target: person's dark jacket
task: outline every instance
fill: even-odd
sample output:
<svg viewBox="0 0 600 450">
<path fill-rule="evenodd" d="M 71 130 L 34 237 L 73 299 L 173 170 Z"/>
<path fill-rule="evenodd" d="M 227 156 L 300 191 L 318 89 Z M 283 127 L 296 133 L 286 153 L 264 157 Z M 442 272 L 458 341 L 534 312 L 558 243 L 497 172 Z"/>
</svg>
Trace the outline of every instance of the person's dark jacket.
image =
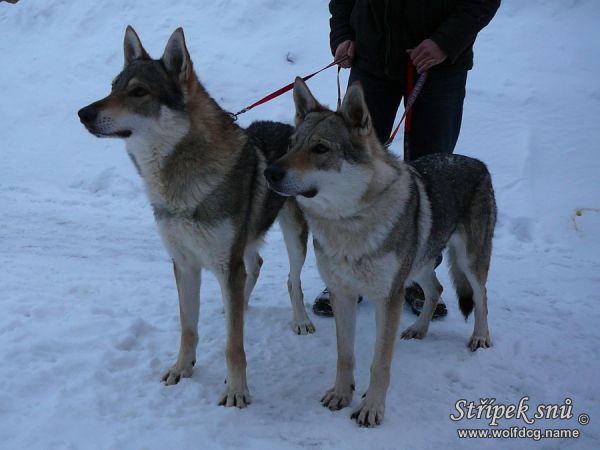
<svg viewBox="0 0 600 450">
<path fill-rule="evenodd" d="M 478 32 L 488 24 L 495 14 L 500 4 L 500 0 L 331 0 L 328 7 L 331 13 L 330 26 L 330 46 L 334 54 L 338 45 L 345 40 L 353 40 L 356 44 L 356 51 L 354 63 L 362 69 L 377 75 L 392 78 L 403 78 L 406 72 L 407 57 L 406 50 L 417 46 L 425 39 L 432 39 L 448 56 L 444 62 L 429 70 L 436 71 L 451 71 L 470 70 L 473 65 L 473 45 Z"/>
</svg>

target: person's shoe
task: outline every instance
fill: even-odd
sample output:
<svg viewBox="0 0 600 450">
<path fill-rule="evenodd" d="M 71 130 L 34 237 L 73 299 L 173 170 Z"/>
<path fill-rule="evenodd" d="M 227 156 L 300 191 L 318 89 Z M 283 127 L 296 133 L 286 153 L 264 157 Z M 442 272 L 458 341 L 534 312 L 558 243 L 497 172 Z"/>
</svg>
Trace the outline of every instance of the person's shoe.
<svg viewBox="0 0 600 450">
<path fill-rule="evenodd" d="M 333 317 L 333 311 L 330 300 L 330 293 L 326 287 L 316 298 L 313 304 L 312 308 L 314 313 L 319 316 L 324 317 Z M 358 299 L 358 304 L 364 299 L 361 295 Z"/>
<path fill-rule="evenodd" d="M 313 311 L 317 316 L 326 317 L 333 317 L 333 311 L 330 300 L 330 296 L 329 292 L 326 287 L 316 298 L 314 302 L 312 307 Z"/>
<path fill-rule="evenodd" d="M 405 290 L 405 298 L 406 302 L 409 306 L 414 314 L 420 315 L 424 305 L 424 294 L 420 286 L 414 284 Z M 433 314 L 432 319 L 436 319 L 447 316 L 448 312 L 445 303 L 440 299 L 437 304 Z"/>
</svg>

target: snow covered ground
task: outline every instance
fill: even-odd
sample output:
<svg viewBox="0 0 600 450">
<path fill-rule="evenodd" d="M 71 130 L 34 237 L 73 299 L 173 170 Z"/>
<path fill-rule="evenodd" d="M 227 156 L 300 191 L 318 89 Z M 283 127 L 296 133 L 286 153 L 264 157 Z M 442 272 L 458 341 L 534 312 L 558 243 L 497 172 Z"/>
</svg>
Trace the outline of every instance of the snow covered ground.
<svg viewBox="0 0 600 450">
<path fill-rule="evenodd" d="M 265 264 L 247 315 L 246 341 L 249 383 L 255 402 L 245 411 L 215 406 L 224 379 L 224 323 L 217 283 L 209 274 L 203 278 L 198 363 L 193 377 L 168 388 L 159 383 L 160 375 L 176 358 L 179 336 L 177 299 L 169 259 L 159 240 L 141 184 L 119 141 L 95 139 L 82 128 L 75 113 L 79 108 L 107 94 L 112 79 L 122 67 L 122 38 L 126 24 L 133 24 L 149 52 L 158 58 L 172 30 L 183 25 L 199 78 L 226 110 L 238 110 L 279 86 L 329 63 L 327 2 L 320 0 L 159 1 L 23 0 L 15 5 L 0 3 L 0 359 L 5 377 L 0 390 L 0 447 L 8 449 L 152 448 L 361 449 L 438 448 L 600 448 L 600 401 L 597 384 L 600 365 L 600 155 L 600 87 L 597 80 L 600 69 L 600 4 L 595 0 L 505 0 L 494 22 L 478 37 L 475 68 L 469 79 L 463 130 L 456 151 L 486 160 L 493 174 L 500 213 L 488 290 L 493 348 L 470 354 L 465 345 L 473 325 L 462 320 L 450 288 L 444 293 L 451 314 L 432 325 L 425 341 L 397 341 L 384 425 L 375 430 L 360 429 L 349 419 L 350 409 L 334 413 L 320 407 L 319 398 L 333 382 L 335 366 L 334 321 L 311 316 L 318 329 L 313 336 L 294 336 L 287 326 L 291 313 L 285 285 L 287 262 L 279 229 L 272 230 L 264 250 Z M 573 402 L 573 419 L 537 422 L 532 428 L 580 428 L 581 438 L 574 440 L 459 440 L 456 428 L 488 428 L 485 420 L 450 421 L 457 399 L 496 398 L 499 403 L 517 403 L 525 395 L 531 404 Z M 374 308 L 364 303 L 359 307 L 355 406 L 367 385 L 374 338 Z M 293 110 L 290 94 L 242 116 L 242 125 L 259 118 L 291 122 Z M 318 99 L 335 105 L 335 70 L 327 71 L 309 82 Z M 302 276 L 307 305 L 322 287 L 310 253 Z M 581 412 L 592 417 L 587 427 L 576 423 Z M 407 311 L 400 327 L 405 328 L 415 318 Z M 499 426 L 525 425 L 521 420 L 504 421 Z M 440 271 L 443 284 L 450 285 L 444 270 Z"/>
</svg>

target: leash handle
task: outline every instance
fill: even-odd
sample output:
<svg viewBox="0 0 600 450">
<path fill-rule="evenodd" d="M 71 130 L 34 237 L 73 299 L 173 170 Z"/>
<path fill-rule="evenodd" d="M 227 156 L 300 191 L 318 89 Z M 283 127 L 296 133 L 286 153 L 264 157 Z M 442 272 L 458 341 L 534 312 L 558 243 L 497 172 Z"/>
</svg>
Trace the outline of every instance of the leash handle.
<svg viewBox="0 0 600 450">
<path fill-rule="evenodd" d="M 416 100 L 424 85 L 427 78 L 427 72 L 423 72 L 419 77 L 406 102 L 405 110 L 402 116 L 400 121 L 394 130 L 390 137 L 384 145 L 388 147 L 392 144 L 398 132 L 400 127 L 410 112 Z M 407 126 L 409 125 L 409 121 L 407 119 Z M 405 160 L 407 155 L 406 154 L 406 148 L 405 151 Z"/>
<path fill-rule="evenodd" d="M 231 114 L 233 120 L 237 120 L 238 116 L 252 109 L 257 106 L 261 105 L 278 97 L 292 89 L 294 85 L 294 81 L 273 92 L 264 97 L 252 104 L 244 108 L 235 114 Z M 302 77 L 303 81 L 306 81 L 325 70 L 346 60 L 349 56 L 346 56 L 334 61 L 322 68 L 304 77 Z M 339 66 L 338 69 L 338 104 L 340 101 L 339 73 Z"/>
</svg>

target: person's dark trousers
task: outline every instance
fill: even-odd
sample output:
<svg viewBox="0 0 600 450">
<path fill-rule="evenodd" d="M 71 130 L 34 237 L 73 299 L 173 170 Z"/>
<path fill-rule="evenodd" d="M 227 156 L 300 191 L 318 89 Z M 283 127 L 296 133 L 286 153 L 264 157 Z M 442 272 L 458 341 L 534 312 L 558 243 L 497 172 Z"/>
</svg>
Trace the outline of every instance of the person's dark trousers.
<svg viewBox="0 0 600 450">
<path fill-rule="evenodd" d="M 452 153 L 456 144 L 461 127 L 467 72 L 463 71 L 452 73 L 438 73 L 434 71 L 429 73 L 427 80 L 413 107 L 410 148 L 411 160 L 427 154 L 439 152 L 446 153 Z M 406 88 L 406 81 L 380 78 L 357 67 L 352 67 L 349 79 L 349 85 L 358 80 L 361 82 L 365 95 L 366 102 L 370 112 L 375 130 L 381 142 L 385 143 L 390 136 L 399 106 Z"/>
</svg>

